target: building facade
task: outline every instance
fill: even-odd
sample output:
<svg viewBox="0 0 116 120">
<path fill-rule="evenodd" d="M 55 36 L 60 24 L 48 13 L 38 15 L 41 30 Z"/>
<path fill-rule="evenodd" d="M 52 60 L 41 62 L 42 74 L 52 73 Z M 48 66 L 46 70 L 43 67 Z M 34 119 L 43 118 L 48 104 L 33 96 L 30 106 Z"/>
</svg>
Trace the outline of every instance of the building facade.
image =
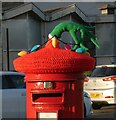
<svg viewBox="0 0 116 120">
<path fill-rule="evenodd" d="M 97 64 L 116 64 L 116 51 L 115 53 L 116 49 L 116 6 L 112 6 L 108 4 L 104 5 L 106 6 L 103 6 L 100 8 L 101 14 L 99 17 L 98 16 L 95 23 L 96 25 L 96 30 L 95 28 L 96 33 L 99 37 L 99 40 L 100 48 L 96 50 L 96 58 Z"/>
</svg>

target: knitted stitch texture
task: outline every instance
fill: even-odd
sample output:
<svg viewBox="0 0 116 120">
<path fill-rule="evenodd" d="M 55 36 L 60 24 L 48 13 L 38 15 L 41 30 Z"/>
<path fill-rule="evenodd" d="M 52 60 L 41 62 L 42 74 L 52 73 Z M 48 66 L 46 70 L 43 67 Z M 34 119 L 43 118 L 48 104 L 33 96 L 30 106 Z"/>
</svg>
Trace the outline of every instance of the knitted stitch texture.
<svg viewBox="0 0 116 120">
<path fill-rule="evenodd" d="M 13 61 L 14 65 L 16 71 L 27 73 L 41 74 L 52 73 L 74 73 L 87 71 L 93 69 L 95 64 L 95 59 L 87 55 L 83 54 L 82 54 L 68 50 L 66 50 L 62 48 L 59 47 L 59 45 L 55 48 L 51 45 L 52 40 L 48 40 L 47 45 L 42 48 L 36 51 L 25 55 L 21 57 L 17 58 Z"/>
</svg>

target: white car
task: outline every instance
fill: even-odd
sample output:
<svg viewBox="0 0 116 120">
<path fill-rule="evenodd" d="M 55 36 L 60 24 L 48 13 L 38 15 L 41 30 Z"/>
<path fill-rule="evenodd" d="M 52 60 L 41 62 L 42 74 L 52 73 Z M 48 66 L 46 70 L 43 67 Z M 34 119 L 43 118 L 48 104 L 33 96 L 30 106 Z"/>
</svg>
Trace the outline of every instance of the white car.
<svg viewBox="0 0 116 120">
<path fill-rule="evenodd" d="M 104 105 L 112 104 L 116 104 L 115 98 L 116 82 L 116 65 L 112 64 L 113 65 L 102 65 L 96 66 L 96 67 L 93 71 L 90 77 L 86 77 L 84 81 L 85 81 L 84 84 L 84 90 L 88 92 L 90 96 L 93 103 L 92 105 L 94 109 L 99 109 Z"/>
<path fill-rule="evenodd" d="M 13 72 L 7 72 L 3 71 L 5 72 L 0 72 L 0 83 L 2 83 L 0 89 L 0 93 L 2 93 L 0 99 L 1 97 L 0 108 L 2 108 L 2 110 L 0 114 L 0 117 L 3 118 L 24 118 L 26 117 L 25 113 L 26 109 L 25 111 L 26 97 L 26 91 L 24 81 L 24 75 L 23 73 Z"/>
<path fill-rule="evenodd" d="M 0 102 L 0 108 L 2 108 L 2 110 L 0 112 L 0 118 L 26 118 L 26 91 L 25 87 L 26 89 L 26 84 L 24 82 L 24 76 L 26 76 L 22 73 L 17 72 L 13 72 L 7 71 L 9 72 L 2 71 L 4 72 L 0 72 L 0 83 L 2 83 L 0 89 L 0 93 L 1 97 L 0 98 L 2 98 Z M 84 115 L 86 116 L 91 115 L 92 111 L 91 100 L 88 94 L 86 93 L 88 92 L 84 92 Z"/>
</svg>

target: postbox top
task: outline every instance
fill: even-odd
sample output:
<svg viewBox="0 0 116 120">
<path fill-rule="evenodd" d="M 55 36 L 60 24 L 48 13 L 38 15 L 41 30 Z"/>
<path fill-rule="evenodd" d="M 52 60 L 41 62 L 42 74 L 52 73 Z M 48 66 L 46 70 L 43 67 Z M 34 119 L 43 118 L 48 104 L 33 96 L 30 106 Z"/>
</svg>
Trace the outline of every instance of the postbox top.
<svg viewBox="0 0 116 120">
<path fill-rule="evenodd" d="M 14 66 L 16 71 L 23 72 L 27 74 L 46 74 L 53 73 L 51 74 L 60 73 L 75 73 L 82 72 L 90 70 L 94 68 L 95 60 L 95 59 L 85 54 L 78 53 L 70 50 L 66 50 L 62 48 L 59 47 L 59 44 L 55 49 L 52 44 L 52 40 L 50 39 L 49 39 L 46 45 L 42 48 L 34 52 L 32 52 L 21 57 L 15 59 L 14 62 Z"/>
</svg>

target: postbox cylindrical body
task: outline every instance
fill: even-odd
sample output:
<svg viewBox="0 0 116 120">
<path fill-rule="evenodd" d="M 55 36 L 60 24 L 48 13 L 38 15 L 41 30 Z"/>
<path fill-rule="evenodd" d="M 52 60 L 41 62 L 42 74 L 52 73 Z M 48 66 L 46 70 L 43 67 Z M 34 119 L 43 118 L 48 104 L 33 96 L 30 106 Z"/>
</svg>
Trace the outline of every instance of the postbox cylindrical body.
<svg viewBox="0 0 116 120">
<path fill-rule="evenodd" d="M 45 118 L 48 116 L 52 118 L 52 117 L 56 117 L 56 120 L 60 120 L 62 118 L 83 118 L 83 83 L 82 74 L 80 73 L 78 74 L 67 74 L 69 75 L 63 74 L 52 74 L 47 76 L 46 74 L 32 75 L 27 75 L 26 79 L 27 101 L 27 118 L 42 118 L 41 114 L 42 115 L 43 114 Z M 49 77 L 52 76 L 51 78 Z"/>
</svg>

